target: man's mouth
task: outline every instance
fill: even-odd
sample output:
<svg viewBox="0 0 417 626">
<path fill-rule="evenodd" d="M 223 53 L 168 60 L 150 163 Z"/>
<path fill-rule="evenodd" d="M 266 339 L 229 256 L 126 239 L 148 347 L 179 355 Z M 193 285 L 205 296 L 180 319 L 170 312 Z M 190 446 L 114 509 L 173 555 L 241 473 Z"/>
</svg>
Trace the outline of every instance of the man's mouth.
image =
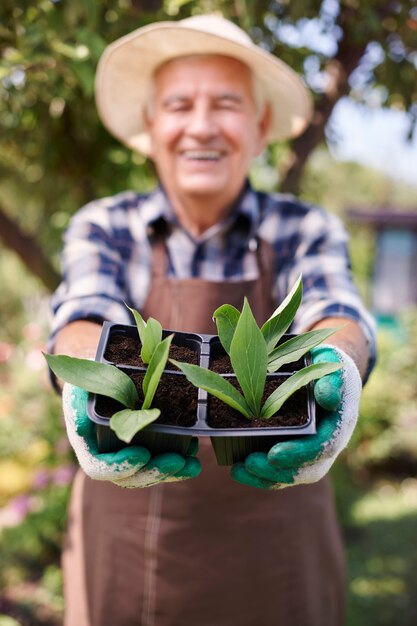
<svg viewBox="0 0 417 626">
<path fill-rule="evenodd" d="M 223 152 L 216 150 L 186 150 L 182 152 L 182 156 L 187 160 L 208 161 L 216 161 L 220 160 L 223 155 Z"/>
</svg>

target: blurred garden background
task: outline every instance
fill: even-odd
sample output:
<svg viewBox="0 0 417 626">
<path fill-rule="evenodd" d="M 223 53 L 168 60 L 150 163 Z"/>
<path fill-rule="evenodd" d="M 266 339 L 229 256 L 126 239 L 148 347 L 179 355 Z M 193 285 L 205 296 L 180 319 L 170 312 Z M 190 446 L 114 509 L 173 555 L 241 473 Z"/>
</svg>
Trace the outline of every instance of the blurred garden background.
<svg viewBox="0 0 417 626">
<path fill-rule="evenodd" d="M 378 320 L 379 361 L 364 391 L 359 424 L 351 444 L 332 470 L 338 509 L 347 546 L 349 571 L 349 597 L 348 626 L 414 626 L 417 622 L 416 572 L 417 568 L 417 243 L 417 155 L 414 184 L 356 163 L 335 160 L 340 135 L 333 114 L 344 98 L 357 103 L 365 110 L 391 109 L 404 114 L 408 124 L 403 150 L 413 141 L 417 112 L 417 11 L 414 1 L 331 0 L 296 2 L 281 1 L 169 0 L 2 0 L 0 11 L 0 559 L 0 626 L 56 626 L 62 623 L 63 608 L 60 557 L 68 497 L 75 466 L 60 418 L 60 400 L 50 388 L 43 358 L 48 332 L 48 300 L 59 279 L 59 255 L 64 231 L 72 214 L 88 200 L 125 189 L 146 190 L 155 184 L 153 165 L 119 145 L 101 126 L 94 107 L 93 90 L 95 65 L 107 42 L 155 19 L 178 19 L 195 13 L 220 11 L 250 32 L 254 39 L 299 70 L 313 91 L 315 106 L 314 122 L 296 142 L 270 148 L 255 164 L 252 178 L 256 187 L 295 193 L 340 215 L 351 234 L 351 250 L 355 280 Z"/>
</svg>

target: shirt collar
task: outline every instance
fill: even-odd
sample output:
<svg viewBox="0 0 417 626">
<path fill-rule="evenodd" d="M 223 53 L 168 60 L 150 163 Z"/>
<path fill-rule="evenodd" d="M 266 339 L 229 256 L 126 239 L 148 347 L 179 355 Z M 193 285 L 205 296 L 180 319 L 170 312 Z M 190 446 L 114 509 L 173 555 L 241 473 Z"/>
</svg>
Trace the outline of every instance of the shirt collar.
<svg viewBox="0 0 417 626">
<path fill-rule="evenodd" d="M 223 221 L 214 227 L 218 231 L 225 231 L 234 228 L 244 228 L 250 236 L 256 232 L 260 217 L 259 195 L 252 188 L 248 179 L 231 212 Z M 159 185 L 154 191 L 150 193 L 141 206 L 141 214 L 146 226 L 150 227 L 155 226 L 159 221 L 169 225 L 179 225 L 170 202 L 163 188 Z M 209 229 L 211 234 L 212 229 Z"/>
<path fill-rule="evenodd" d="M 153 225 L 161 219 L 167 222 L 171 222 L 175 220 L 175 216 L 167 197 L 162 188 L 159 186 L 149 194 L 141 205 L 141 216 L 147 226 Z"/>
</svg>

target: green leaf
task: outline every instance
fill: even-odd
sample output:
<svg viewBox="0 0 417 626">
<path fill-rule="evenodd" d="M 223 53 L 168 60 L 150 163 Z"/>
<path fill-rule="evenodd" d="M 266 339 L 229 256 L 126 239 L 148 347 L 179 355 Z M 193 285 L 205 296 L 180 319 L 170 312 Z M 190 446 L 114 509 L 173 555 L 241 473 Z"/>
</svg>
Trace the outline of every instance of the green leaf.
<svg viewBox="0 0 417 626">
<path fill-rule="evenodd" d="M 144 400 L 142 405 L 142 409 L 148 409 L 151 405 L 160 380 L 162 374 L 167 362 L 170 347 L 173 335 L 169 335 L 158 345 L 153 354 L 145 375 L 142 386 L 144 396 Z"/>
<path fill-rule="evenodd" d="M 162 327 L 159 321 L 151 317 L 150 317 L 146 323 L 138 311 L 126 305 L 134 317 L 138 331 L 139 337 L 142 345 L 141 352 L 141 357 L 144 363 L 149 364 L 156 348 L 160 343 L 162 339 Z"/>
<path fill-rule="evenodd" d="M 342 363 L 319 363 L 304 368 L 293 374 L 270 395 L 264 404 L 261 411 L 261 417 L 266 419 L 272 417 L 281 407 L 284 403 L 293 393 L 313 380 L 320 378 L 341 368 Z"/>
<path fill-rule="evenodd" d="M 240 385 L 247 404 L 250 408 L 252 415 L 259 416 L 262 398 L 264 390 L 267 370 L 267 351 L 265 342 L 262 334 L 251 311 L 249 304 L 245 297 L 243 308 L 230 347 L 230 356 L 232 367 Z"/>
<path fill-rule="evenodd" d="M 132 308 L 130 308 L 126 303 L 126 306 L 130 311 L 134 317 L 135 321 L 137 327 L 140 340 L 143 345 L 144 342 L 144 335 L 146 327 L 146 323 L 143 319 L 141 315 L 136 309 Z"/>
<path fill-rule="evenodd" d="M 145 329 L 144 329 L 142 346 L 141 353 L 141 357 L 144 363 L 150 363 L 153 354 L 157 347 L 160 343 L 162 338 L 162 327 L 160 323 L 155 319 L 150 317 L 147 321 Z"/>
<path fill-rule="evenodd" d="M 129 444 L 135 434 L 153 422 L 160 416 L 160 409 L 136 410 L 125 409 L 114 414 L 110 420 L 110 427 L 116 434 L 119 439 Z"/>
<path fill-rule="evenodd" d="M 128 408 L 134 408 L 138 400 L 138 396 L 136 388 L 133 382 L 128 375 L 114 366 L 85 359 L 81 359 L 64 355 L 56 355 L 44 354 L 46 360 L 51 370 L 60 378 L 66 382 L 84 389 L 92 393 L 100 394 L 114 399 L 121 403 Z"/>
<path fill-rule="evenodd" d="M 216 322 L 217 330 L 220 341 L 227 354 L 230 354 L 230 345 L 240 316 L 240 312 L 233 305 L 226 304 L 219 307 L 214 313 L 213 318 Z"/>
<path fill-rule="evenodd" d="M 244 415 L 245 417 L 250 418 L 252 414 L 250 409 L 244 398 L 235 387 L 219 374 L 196 365 L 179 362 L 173 359 L 170 359 L 186 376 L 189 381 L 195 386 L 205 390 Z"/>
<path fill-rule="evenodd" d="M 338 330 L 338 328 L 324 328 L 303 333 L 281 344 L 268 355 L 268 372 L 275 372 L 281 368 L 284 364 L 295 362 L 306 354 L 311 349 L 322 342 L 328 337 Z"/>
<path fill-rule="evenodd" d="M 267 347 L 268 353 L 273 350 L 282 336 L 290 326 L 301 303 L 302 297 L 302 277 L 301 274 L 287 296 L 262 327 L 261 331 L 264 337 Z"/>
</svg>

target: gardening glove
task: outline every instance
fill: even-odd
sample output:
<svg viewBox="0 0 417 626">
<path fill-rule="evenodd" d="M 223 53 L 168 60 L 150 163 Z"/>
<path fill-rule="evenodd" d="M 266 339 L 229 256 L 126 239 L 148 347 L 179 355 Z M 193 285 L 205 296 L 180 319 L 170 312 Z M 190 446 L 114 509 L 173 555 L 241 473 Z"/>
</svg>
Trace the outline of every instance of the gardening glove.
<svg viewBox="0 0 417 626">
<path fill-rule="evenodd" d="M 357 421 L 362 384 L 358 370 L 352 359 L 343 351 L 332 346 L 323 344 L 311 351 L 313 363 L 324 362 L 343 362 L 343 368 L 320 379 L 315 383 L 314 392 L 315 399 L 320 408 L 318 414 L 316 434 L 278 443 L 272 447 L 268 453 L 258 452 L 250 453 L 243 463 L 234 464 L 231 471 L 232 478 L 238 482 L 254 487 L 266 489 L 276 489 L 303 484 L 316 482 L 326 475 L 336 458 L 349 442 Z"/>
<path fill-rule="evenodd" d="M 198 450 L 198 443 L 196 438 L 191 441 L 190 448 L 186 457 L 176 453 L 166 453 L 151 457 L 150 453 L 146 448 L 138 446 L 126 447 L 114 453 L 99 453 L 97 445 L 94 423 L 90 420 L 86 412 L 88 392 L 78 387 L 65 384 L 63 390 L 63 411 L 68 437 L 77 457 L 80 466 L 89 477 L 96 480 L 108 480 L 121 487 L 132 488 L 148 487 L 161 482 L 173 482 L 195 477 L 201 472 L 201 466 L 195 455 Z"/>
</svg>

